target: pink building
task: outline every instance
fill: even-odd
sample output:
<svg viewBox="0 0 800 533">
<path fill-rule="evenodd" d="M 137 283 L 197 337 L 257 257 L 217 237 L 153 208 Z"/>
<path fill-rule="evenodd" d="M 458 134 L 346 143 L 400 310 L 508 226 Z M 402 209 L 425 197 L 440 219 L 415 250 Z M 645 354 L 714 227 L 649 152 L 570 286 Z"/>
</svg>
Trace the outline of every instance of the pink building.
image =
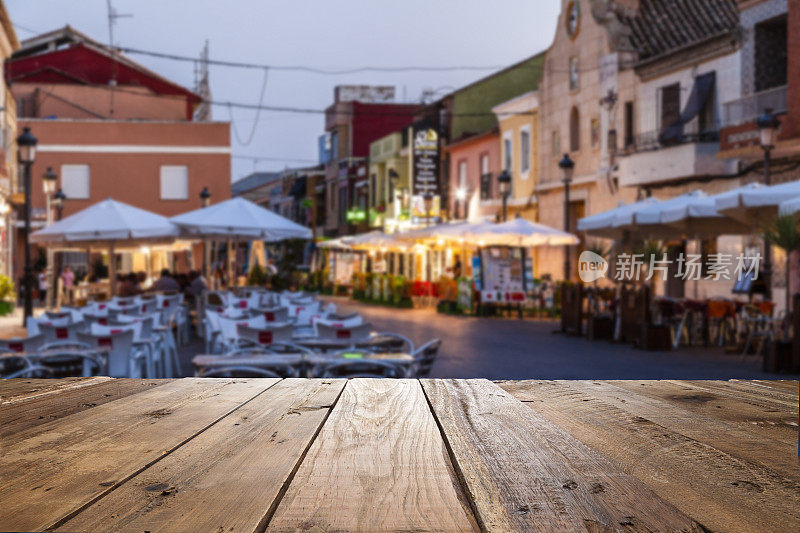
<svg viewBox="0 0 800 533">
<path fill-rule="evenodd" d="M 500 173 L 500 141 L 498 128 L 494 128 L 480 133 L 460 138 L 445 147 L 445 151 L 449 156 L 449 192 L 449 211 L 454 219 L 472 219 L 482 216 L 495 216 L 500 212 L 502 200 L 498 191 L 497 177 Z"/>
</svg>

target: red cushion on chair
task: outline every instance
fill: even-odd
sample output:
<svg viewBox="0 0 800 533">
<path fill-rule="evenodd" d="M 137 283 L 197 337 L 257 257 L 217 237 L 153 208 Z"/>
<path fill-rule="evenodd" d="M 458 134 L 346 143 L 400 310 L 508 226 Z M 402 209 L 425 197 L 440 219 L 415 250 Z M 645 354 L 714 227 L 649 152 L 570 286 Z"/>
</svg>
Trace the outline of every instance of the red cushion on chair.
<svg viewBox="0 0 800 533">
<path fill-rule="evenodd" d="M 66 328 L 56 328 L 55 330 L 56 338 L 61 339 L 69 338 L 68 337 L 68 329 Z"/>
<path fill-rule="evenodd" d="M 162 304 L 162 307 L 165 308 L 169 307 L 169 300 L 164 300 Z"/>
<path fill-rule="evenodd" d="M 101 325 L 108 325 L 108 319 L 106 318 L 100 318 L 99 320 L 98 318 L 98 323 Z"/>
<path fill-rule="evenodd" d="M 102 346 L 113 347 L 113 339 L 110 337 L 102 337 L 97 339 L 97 342 L 98 346 Z"/>
<path fill-rule="evenodd" d="M 218 307 L 217 310 L 218 313 L 220 313 L 224 312 L 224 308 L 222 307 Z"/>
<path fill-rule="evenodd" d="M 271 344 L 273 341 L 273 332 L 271 331 L 262 331 L 258 332 L 258 340 L 260 344 Z"/>
<path fill-rule="evenodd" d="M 98 309 L 101 310 L 106 309 L 107 306 L 104 304 L 100 304 L 99 306 L 98 304 Z"/>
<path fill-rule="evenodd" d="M 346 329 L 341 329 L 336 331 L 336 338 L 339 339 L 347 339 L 351 338 L 351 331 Z"/>
<path fill-rule="evenodd" d="M 240 300 L 238 303 L 238 307 L 242 309 L 246 309 L 248 304 L 247 300 Z"/>
<path fill-rule="evenodd" d="M 275 320 L 275 313 L 273 312 L 265 312 L 264 314 L 266 322 L 274 322 Z"/>
<path fill-rule="evenodd" d="M 24 350 L 24 344 L 20 342 L 11 342 L 7 344 L 8 348 L 8 349 L 14 352 L 23 352 Z"/>
</svg>

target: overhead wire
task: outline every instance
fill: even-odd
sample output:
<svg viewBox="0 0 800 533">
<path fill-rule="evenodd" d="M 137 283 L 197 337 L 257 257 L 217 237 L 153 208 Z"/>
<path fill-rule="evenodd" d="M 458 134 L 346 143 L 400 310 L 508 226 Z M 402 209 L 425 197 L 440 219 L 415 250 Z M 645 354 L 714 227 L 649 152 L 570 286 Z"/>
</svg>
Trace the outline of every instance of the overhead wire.
<svg viewBox="0 0 800 533">
<path fill-rule="evenodd" d="M 262 85 L 261 87 L 258 108 L 249 134 L 246 140 L 243 140 L 240 135 L 234 119 L 232 106 L 228 105 L 228 110 L 231 122 L 231 125 L 238 143 L 242 146 L 248 146 L 252 141 L 258 126 L 258 122 L 262 109 L 268 79 L 269 69 L 264 67 Z"/>
</svg>

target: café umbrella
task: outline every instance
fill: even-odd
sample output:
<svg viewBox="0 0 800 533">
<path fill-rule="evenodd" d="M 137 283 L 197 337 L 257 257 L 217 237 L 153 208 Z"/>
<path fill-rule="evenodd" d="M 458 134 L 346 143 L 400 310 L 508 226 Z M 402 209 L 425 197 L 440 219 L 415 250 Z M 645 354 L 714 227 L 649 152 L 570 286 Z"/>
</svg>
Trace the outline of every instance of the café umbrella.
<svg viewBox="0 0 800 533">
<path fill-rule="evenodd" d="M 31 234 L 31 242 L 52 246 L 59 245 L 80 248 L 95 246 L 107 247 L 109 255 L 109 275 L 112 294 L 116 292 L 116 262 L 112 259 L 119 245 L 131 246 L 157 242 L 170 242 L 179 236 L 179 230 L 168 218 L 109 198 L 80 211 Z"/>
<path fill-rule="evenodd" d="M 777 215 L 780 203 L 791 199 L 800 197 L 800 180 L 769 186 L 762 186 L 758 184 L 751 184 L 742 188 L 715 196 L 715 204 L 719 212 L 741 221 L 754 229 L 768 223 Z"/>
<path fill-rule="evenodd" d="M 659 200 L 651 197 L 629 204 L 620 203 L 618 207 L 579 219 L 577 225 L 578 231 L 582 231 L 594 236 L 619 240 L 623 239 L 628 229 L 624 227 L 623 223 L 630 214 L 659 202 Z"/>
<path fill-rule="evenodd" d="M 580 243 L 578 237 L 569 233 L 519 217 L 502 223 L 481 223 L 473 225 L 463 234 L 464 238 L 477 241 L 480 246 L 495 246 L 500 245 L 525 247 L 544 246 L 573 245 Z"/>
</svg>

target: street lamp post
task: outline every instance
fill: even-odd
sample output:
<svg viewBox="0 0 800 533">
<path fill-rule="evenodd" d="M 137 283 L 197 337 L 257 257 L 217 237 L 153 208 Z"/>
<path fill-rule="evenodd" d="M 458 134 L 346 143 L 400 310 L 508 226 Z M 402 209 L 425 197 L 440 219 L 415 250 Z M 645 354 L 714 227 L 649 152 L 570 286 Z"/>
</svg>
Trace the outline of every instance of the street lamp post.
<svg viewBox="0 0 800 533">
<path fill-rule="evenodd" d="M 42 177 L 43 189 L 46 201 L 46 226 L 53 224 L 52 200 L 56 190 L 58 177 L 51 167 L 47 167 L 46 171 Z M 46 306 L 53 309 L 55 302 L 55 281 L 54 254 L 52 247 L 48 246 L 46 254 L 46 281 L 47 285 L 46 294 Z"/>
<path fill-rule="evenodd" d="M 397 219 L 399 214 L 397 208 L 398 186 L 400 175 L 394 168 L 389 168 L 388 173 L 389 181 L 391 186 L 390 189 L 389 201 L 391 202 L 392 208 L 392 213 L 395 219 Z"/>
<path fill-rule="evenodd" d="M 504 223 L 507 219 L 507 201 L 511 191 L 511 183 L 512 179 L 509 172 L 506 168 L 498 177 L 499 192 L 500 192 L 502 199 L 502 220 Z"/>
<path fill-rule="evenodd" d="M 32 298 L 33 280 L 30 245 L 31 189 L 31 167 L 35 159 L 36 153 L 37 140 L 31 132 L 29 127 L 25 127 L 22 134 L 17 138 L 18 152 L 18 162 L 23 166 L 24 178 L 24 225 L 25 229 L 24 248 L 24 306 L 23 327 L 28 318 L 33 315 L 33 303 Z"/>
<path fill-rule="evenodd" d="M 569 221 L 569 204 L 570 186 L 573 176 L 575 163 L 569 156 L 569 154 L 564 154 L 564 157 L 559 161 L 558 165 L 562 169 L 563 175 L 562 181 L 564 186 L 564 204 L 563 209 L 564 231 L 570 232 Z M 569 245 L 564 245 L 564 271 L 563 273 L 565 281 L 570 279 L 570 252 Z"/>
<path fill-rule="evenodd" d="M 775 146 L 780 122 L 776 116 L 772 114 L 772 108 L 766 108 L 764 113 L 757 120 L 757 124 L 759 132 L 760 144 L 764 152 L 764 184 L 768 186 L 771 185 L 770 167 L 771 157 L 771 152 Z M 762 273 L 765 283 L 765 298 L 771 300 L 772 296 L 771 259 L 771 246 L 768 242 L 764 242 L 764 253 L 762 269 Z M 788 290 L 788 279 L 787 281 L 787 292 Z"/>
<path fill-rule="evenodd" d="M 56 221 L 60 221 L 62 218 L 64 203 L 66 199 L 66 195 L 60 187 L 53 196 L 52 204 L 55 208 L 56 212 Z M 61 268 L 60 259 L 60 255 L 56 255 L 54 259 L 54 265 L 56 273 L 60 272 Z M 58 303 L 58 298 L 56 298 L 56 303 Z"/>
</svg>

